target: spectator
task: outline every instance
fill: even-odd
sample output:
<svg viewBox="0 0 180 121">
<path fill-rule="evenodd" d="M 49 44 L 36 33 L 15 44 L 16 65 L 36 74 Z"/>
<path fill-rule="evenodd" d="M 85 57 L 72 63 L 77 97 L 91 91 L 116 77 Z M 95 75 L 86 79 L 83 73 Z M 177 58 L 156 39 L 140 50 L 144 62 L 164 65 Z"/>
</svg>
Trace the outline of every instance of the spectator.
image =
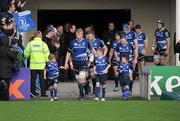
<svg viewBox="0 0 180 121">
<path fill-rule="evenodd" d="M 102 38 L 102 39 L 106 45 L 108 49 L 108 51 L 107 55 L 109 55 L 110 50 L 112 41 L 116 40 L 115 39 L 116 30 L 115 32 L 115 26 L 113 22 L 109 22 L 108 25 L 108 30 L 103 33 Z M 113 79 L 113 72 L 112 74 L 113 71 L 111 66 L 109 73 L 108 71 L 108 77 L 109 79 Z"/>
<path fill-rule="evenodd" d="M 108 25 L 108 30 L 103 33 L 102 38 L 103 39 L 105 44 L 107 45 L 109 51 L 110 49 L 110 43 L 112 43 L 112 42 L 115 38 L 115 26 L 113 22 L 110 22 Z"/>
<path fill-rule="evenodd" d="M 13 14 L 16 10 L 16 8 L 14 4 L 8 4 L 7 8 L 7 12 L 6 12 L 8 16 L 12 19 L 13 18 Z"/>
<path fill-rule="evenodd" d="M 8 0 L 8 4 L 15 4 L 16 2 L 16 0 Z"/>
<path fill-rule="evenodd" d="M 65 37 L 64 30 L 63 26 L 57 26 L 57 34 L 60 45 L 60 48 L 58 50 L 58 59 L 59 65 L 62 64 L 64 65 L 64 61 L 63 61 L 67 51 L 68 46 L 66 42 L 65 41 Z"/>
<path fill-rule="evenodd" d="M 130 30 L 135 32 L 135 24 L 133 20 L 130 20 L 128 23 L 128 24 L 130 28 Z"/>
<path fill-rule="evenodd" d="M 72 23 L 66 22 L 68 23 L 65 23 L 64 28 L 65 32 L 64 30 L 65 33 L 69 32 L 69 28 L 71 24 Z"/>
<path fill-rule="evenodd" d="M 46 43 L 42 41 L 42 33 L 40 31 L 36 31 L 34 35 L 34 39 L 28 43 L 27 47 L 25 49 L 24 54 L 25 58 L 30 58 L 30 62 L 31 76 L 31 93 L 34 95 L 38 95 L 35 90 L 36 88 L 35 84 L 35 80 L 37 76 L 38 73 L 39 75 L 39 77 L 41 89 L 41 96 L 43 97 L 47 97 L 46 92 L 46 88 L 45 81 L 43 77 L 44 77 L 44 71 L 46 63 L 47 62 L 48 62 L 49 51 L 48 47 Z"/>
<path fill-rule="evenodd" d="M 52 26 L 48 27 L 47 30 L 46 34 L 43 38 L 43 40 L 47 45 L 51 54 L 55 54 L 55 53 L 58 49 L 60 47 L 59 43 L 55 43 L 53 46 L 52 39 L 55 35 L 56 37 L 56 28 L 55 28 Z"/>
<path fill-rule="evenodd" d="M 19 40 L 15 38 L 12 38 L 11 41 L 11 47 L 13 47 L 13 48 L 17 53 L 17 59 L 19 63 L 20 68 L 21 67 L 25 67 L 25 60 L 23 54 L 23 50 L 25 50 L 21 48 L 18 44 L 18 42 Z"/>
<path fill-rule="evenodd" d="M 71 42 L 72 42 L 72 39 L 73 41 L 76 37 L 76 32 L 75 34 L 76 30 L 76 26 L 74 24 L 70 24 L 69 29 L 68 31 L 70 31 L 65 34 L 65 39 L 67 47 L 69 47 Z M 69 73 L 64 75 L 67 75 L 68 75 L 68 79 L 71 80 L 75 79 L 74 78 L 73 74 L 72 76 L 72 72 L 73 71 L 69 70 L 65 72 Z M 66 50 L 67 53 L 68 48 L 65 48 Z M 67 76 L 66 76 L 66 77 L 67 77 Z"/>
<path fill-rule="evenodd" d="M 84 29 L 84 36 L 87 40 L 88 38 L 88 33 L 93 31 L 94 29 L 93 25 L 86 25 Z"/>
<path fill-rule="evenodd" d="M 65 40 L 65 35 L 63 26 L 57 26 L 57 34 L 60 45 L 60 46 L 58 50 L 58 65 L 61 66 L 59 65 L 64 65 L 65 59 L 65 58 L 67 51 L 68 45 Z M 60 70 L 59 72 L 61 75 L 60 77 L 59 75 L 59 80 L 64 81 L 64 76 L 65 78 L 64 74 L 65 76 L 64 72 L 66 72 L 64 70 Z"/>
<path fill-rule="evenodd" d="M 25 6 L 27 2 L 26 3 L 27 0 L 23 2 L 24 1 L 20 0 L 16 2 L 16 10 L 19 12 L 21 12 L 24 7 Z"/>
<path fill-rule="evenodd" d="M 76 30 L 76 26 L 73 24 L 72 23 L 69 27 L 69 32 L 66 33 L 65 38 L 67 44 L 69 47 L 70 42 L 77 37 L 75 35 Z"/>
<path fill-rule="evenodd" d="M 21 12 L 23 8 L 27 2 L 25 0 L 24 2 L 21 0 L 16 1 L 18 0 L 8 0 L 8 4 L 12 4 L 15 5 L 16 11 Z"/>
<path fill-rule="evenodd" d="M 13 61 L 16 57 L 15 53 L 10 49 L 9 42 L 10 41 L 8 35 L 12 35 L 13 33 L 13 29 L 12 27 L 7 25 L 8 24 L 6 19 L 8 19 L 4 17 L 0 19 L 1 32 L 0 33 L 0 59 L 1 57 L 0 62 L 0 86 L 1 84 L 0 88 L 0 92 L 2 92 L 2 94 L 0 94 L 0 100 L 9 100 L 9 89 L 10 81 L 13 75 Z"/>
</svg>

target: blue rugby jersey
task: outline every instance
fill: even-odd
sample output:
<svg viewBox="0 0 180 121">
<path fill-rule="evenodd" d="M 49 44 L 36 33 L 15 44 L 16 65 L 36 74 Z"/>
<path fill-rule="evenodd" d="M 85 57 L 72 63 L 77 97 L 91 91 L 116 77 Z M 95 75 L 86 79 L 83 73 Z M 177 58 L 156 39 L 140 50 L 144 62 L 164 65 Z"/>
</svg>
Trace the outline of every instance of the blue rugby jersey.
<svg viewBox="0 0 180 121">
<path fill-rule="evenodd" d="M 84 39 L 78 40 L 76 40 L 76 39 L 72 41 L 70 45 L 69 52 L 71 52 L 72 56 L 72 60 L 75 61 L 87 61 L 88 59 L 88 53 L 89 53 L 91 49 L 89 41 L 83 38 Z"/>
<path fill-rule="evenodd" d="M 116 47 L 116 51 L 118 54 L 120 58 L 121 61 L 123 55 L 128 55 L 129 56 L 129 60 L 133 59 L 132 58 L 132 54 L 131 56 L 132 49 L 130 44 L 128 43 L 127 43 L 124 45 L 123 45 L 120 43 L 118 43 Z"/>
<path fill-rule="evenodd" d="M 161 29 L 163 30 L 157 29 L 155 31 L 155 37 L 157 44 L 156 48 L 159 49 L 166 49 L 167 47 L 167 40 L 170 36 L 170 34 L 168 30 L 166 29 Z"/>
<path fill-rule="evenodd" d="M 53 63 L 49 61 L 48 60 L 46 67 L 47 73 L 47 77 L 50 79 L 54 79 L 58 77 L 59 76 L 58 63 L 57 62 Z"/>
<path fill-rule="evenodd" d="M 132 68 L 132 65 L 128 63 L 120 63 L 118 66 L 118 70 L 121 70 L 122 71 L 122 75 L 123 74 L 127 77 L 129 77 L 129 72 Z"/>
<path fill-rule="evenodd" d="M 133 49 L 134 46 L 134 40 L 136 39 L 136 35 L 135 32 L 131 31 L 128 31 L 130 32 L 126 34 L 125 32 L 122 32 L 122 34 L 131 45 Z"/>
<path fill-rule="evenodd" d="M 98 73 L 96 74 L 102 74 L 103 72 L 109 64 L 110 64 L 108 59 L 106 58 L 108 57 L 102 56 L 98 57 L 95 57 L 94 62 L 95 67 L 96 65 L 96 70 L 94 70 Z"/>
<path fill-rule="evenodd" d="M 144 46 L 144 41 L 147 40 L 147 37 L 145 33 L 141 32 L 138 34 L 136 34 L 138 43 L 138 53 L 143 53 L 141 52 L 145 49 Z"/>
<path fill-rule="evenodd" d="M 105 45 L 104 41 L 100 39 L 96 38 L 92 41 L 89 41 L 91 48 L 92 50 L 92 48 L 96 50 L 99 48 L 103 48 Z"/>
</svg>

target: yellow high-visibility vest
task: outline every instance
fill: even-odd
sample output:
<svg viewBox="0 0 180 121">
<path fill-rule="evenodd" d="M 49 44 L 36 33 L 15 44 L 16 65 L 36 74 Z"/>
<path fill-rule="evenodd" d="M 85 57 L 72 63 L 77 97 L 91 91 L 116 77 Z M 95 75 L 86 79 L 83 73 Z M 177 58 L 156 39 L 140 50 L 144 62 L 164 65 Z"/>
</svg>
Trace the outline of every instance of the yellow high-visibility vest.
<svg viewBox="0 0 180 121">
<path fill-rule="evenodd" d="M 25 58 L 30 58 L 30 69 L 33 70 L 41 70 L 45 69 L 46 62 L 48 62 L 48 58 L 49 54 L 50 54 L 49 49 L 46 43 L 42 41 L 42 39 L 38 37 L 34 38 L 31 42 L 30 41 L 27 45 L 24 51 L 24 54 Z"/>
</svg>

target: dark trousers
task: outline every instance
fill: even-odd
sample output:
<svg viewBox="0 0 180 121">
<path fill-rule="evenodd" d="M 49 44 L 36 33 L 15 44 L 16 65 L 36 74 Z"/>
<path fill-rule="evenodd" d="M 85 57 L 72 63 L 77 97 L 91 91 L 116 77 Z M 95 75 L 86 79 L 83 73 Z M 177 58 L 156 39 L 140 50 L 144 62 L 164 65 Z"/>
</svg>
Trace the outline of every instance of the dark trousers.
<svg viewBox="0 0 180 121">
<path fill-rule="evenodd" d="M 41 95 L 45 95 L 46 93 L 46 84 L 44 78 L 43 79 L 44 74 L 44 70 L 31 70 L 31 93 L 33 94 L 37 93 L 35 92 L 36 88 L 36 81 L 35 83 L 37 75 L 39 75 L 40 84 L 41 90 Z"/>
<path fill-rule="evenodd" d="M 6 82 L 3 84 L 2 85 L 0 88 L 0 100 L 4 101 L 8 101 L 9 99 L 9 92 L 10 80 L 3 80 Z"/>
</svg>

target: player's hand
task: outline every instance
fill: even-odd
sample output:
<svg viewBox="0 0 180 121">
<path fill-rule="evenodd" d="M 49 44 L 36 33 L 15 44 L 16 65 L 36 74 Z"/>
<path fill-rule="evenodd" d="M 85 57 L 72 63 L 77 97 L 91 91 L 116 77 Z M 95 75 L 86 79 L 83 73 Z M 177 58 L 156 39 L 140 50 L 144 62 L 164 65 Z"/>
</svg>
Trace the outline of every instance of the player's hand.
<svg viewBox="0 0 180 121">
<path fill-rule="evenodd" d="M 60 66 L 59 69 L 65 69 L 65 67 L 64 66 Z"/>
<path fill-rule="evenodd" d="M 152 47 L 152 51 L 155 51 L 155 49 L 153 45 Z"/>
<path fill-rule="evenodd" d="M 65 70 L 69 68 L 69 65 L 67 64 L 65 64 L 64 67 Z"/>
<path fill-rule="evenodd" d="M 55 47 L 58 49 L 60 46 L 60 44 L 59 43 L 55 43 Z"/>
<path fill-rule="evenodd" d="M 122 70 L 119 70 L 119 73 L 122 73 Z"/>
</svg>

